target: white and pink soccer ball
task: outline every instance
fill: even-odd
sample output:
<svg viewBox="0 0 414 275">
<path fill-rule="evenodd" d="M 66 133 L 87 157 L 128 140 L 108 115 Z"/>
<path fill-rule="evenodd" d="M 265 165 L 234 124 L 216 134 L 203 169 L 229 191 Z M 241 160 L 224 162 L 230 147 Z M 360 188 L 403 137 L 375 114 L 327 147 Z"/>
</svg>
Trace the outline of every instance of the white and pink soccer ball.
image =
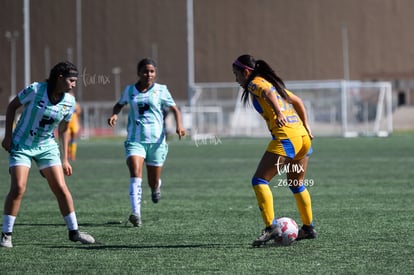
<svg viewBox="0 0 414 275">
<path fill-rule="evenodd" d="M 292 218 L 286 217 L 280 217 L 282 218 L 277 218 L 276 222 L 276 226 L 280 228 L 282 233 L 281 239 L 275 241 L 279 244 L 286 246 L 290 245 L 295 241 L 298 236 L 298 233 L 299 229 L 297 223 Z"/>
</svg>

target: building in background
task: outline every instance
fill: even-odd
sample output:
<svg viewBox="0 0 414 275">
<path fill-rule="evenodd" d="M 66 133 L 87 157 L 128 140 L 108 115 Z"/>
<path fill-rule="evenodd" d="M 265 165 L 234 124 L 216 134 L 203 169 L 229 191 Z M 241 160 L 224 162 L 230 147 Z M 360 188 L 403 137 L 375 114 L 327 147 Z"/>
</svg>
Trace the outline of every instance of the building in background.
<svg viewBox="0 0 414 275">
<path fill-rule="evenodd" d="M 263 0 L 259 1 L 239 0 L 190 0 L 193 4 L 194 32 L 194 82 L 230 82 L 234 80 L 231 70 L 231 63 L 239 54 L 248 53 L 268 61 L 285 80 L 319 80 L 348 78 L 354 80 L 383 80 L 392 81 L 398 105 L 412 105 L 414 101 L 414 46 L 414 38 L 412 34 L 414 1 L 408 0 L 316 0 L 312 1 L 296 0 Z M 119 91 L 116 81 L 121 88 L 136 80 L 136 63 L 143 57 L 147 56 L 156 59 L 160 68 L 159 82 L 167 83 L 175 98 L 184 103 L 188 98 L 188 73 L 187 0 L 126 0 L 118 1 L 84 0 L 72 1 L 30 0 L 30 27 L 31 81 L 46 79 L 52 64 L 62 60 L 70 60 L 77 64 L 82 57 L 80 82 L 82 94 L 77 96 L 83 101 L 114 101 Z M 1 0 L 0 21 L 1 34 L 17 31 L 20 35 L 16 37 L 16 86 L 18 90 L 24 86 L 23 33 L 23 0 Z M 4 114 L 11 93 L 11 39 L 4 36 L 0 41 L 0 114 Z M 76 28 L 81 18 L 81 32 Z M 79 53 L 79 33 L 81 40 L 81 55 Z M 82 4 L 78 10 L 76 3 Z"/>
</svg>

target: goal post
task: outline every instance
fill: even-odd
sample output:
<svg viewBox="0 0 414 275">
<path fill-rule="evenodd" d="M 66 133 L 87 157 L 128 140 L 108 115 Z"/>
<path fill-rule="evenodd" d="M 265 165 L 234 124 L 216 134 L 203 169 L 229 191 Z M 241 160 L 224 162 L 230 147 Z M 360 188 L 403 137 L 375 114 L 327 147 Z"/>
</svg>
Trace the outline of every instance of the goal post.
<svg viewBox="0 0 414 275">
<path fill-rule="evenodd" d="M 389 136 L 393 131 L 393 122 L 392 87 L 390 82 L 374 82 L 331 80 L 323 81 L 289 81 L 285 83 L 287 88 L 301 98 L 307 110 L 308 121 L 315 136 L 341 136 L 345 137 L 368 136 Z M 269 133 L 262 118 L 255 110 L 250 102 L 246 107 L 241 101 L 242 89 L 235 83 L 222 82 L 224 83 L 195 83 L 190 89 L 188 102 L 176 102 L 182 113 L 183 125 L 193 139 L 213 139 L 217 137 L 269 137 Z M 112 128 L 107 125 L 107 119 L 112 113 L 113 102 L 82 102 L 82 138 L 87 138 L 95 136 L 125 136 L 128 113 L 128 107 L 119 114 L 117 127 Z M 175 123 L 169 114 L 166 120 L 166 130 L 174 132 Z M 0 125 L 4 124 L 4 116 L 0 116 Z M 0 136 L 4 134 L 0 129 Z"/>
<path fill-rule="evenodd" d="M 336 80 L 328 80 L 324 81 L 294 81 L 286 82 L 286 88 L 299 96 L 305 104 L 310 125 L 315 136 L 341 136 L 345 137 L 366 136 L 387 136 L 393 131 L 392 116 L 392 87 L 390 82 L 371 82 Z M 195 83 L 191 90 L 190 106 L 182 107 L 183 115 L 191 121 L 187 127 L 191 130 L 190 132 L 199 135 L 228 136 L 232 137 L 245 136 L 257 137 L 270 135 L 263 120 L 251 105 L 244 106 L 241 101 L 241 95 L 242 91 L 236 83 Z"/>
</svg>

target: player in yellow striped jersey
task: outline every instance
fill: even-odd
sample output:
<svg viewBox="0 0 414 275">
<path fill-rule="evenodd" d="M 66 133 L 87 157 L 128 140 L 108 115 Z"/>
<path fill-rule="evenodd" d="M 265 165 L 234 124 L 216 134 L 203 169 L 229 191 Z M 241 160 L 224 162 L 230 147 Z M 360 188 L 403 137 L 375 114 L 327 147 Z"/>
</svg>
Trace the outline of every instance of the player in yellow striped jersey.
<svg viewBox="0 0 414 275">
<path fill-rule="evenodd" d="M 242 100 L 246 105 L 250 100 L 256 111 L 260 113 L 266 122 L 272 138 L 262 158 L 252 179 L 252 183 L 265 226 L 261 235 L 253 242 L 253 246 L 259 246 L 273 239 L 278 241 L 281 234 L 280 230 L 276 225 L 273 202 L 273 195 L 268 184 L 274 176 L 278 174 L 286 173 L 287 177 L 286 182 L 294 195 L 303 225 L 299 232 L 297 240 L 316 238 L 317 233 L 314 227 L 310 194 L 304 184 L 306 170 L 308 162 L 308 158 L 312 151 L 311 144 L 312 134 L 307 120 L 306 111 L 301 99 L 286 89 L 283 81 L 264 60 L 256 60 L 250 55 L 240 55 L 232 65 L 236 80 L 244 90 L 242 96 Z"/>
<path fill-rule="evenodd" d="M 73 112 L 72 117 L 68 125 L 70 136 L 68 147 L 68 158 L 73 161 L 76 160 L 77 152 L 77 140 L 79 135 L 80 129 L 80 121 L 81 107 L 79 103 L 80 102 L 76 102 L 74 114 Z M 73 93 L 70 94 L 74 95 Z"/>
</svg>

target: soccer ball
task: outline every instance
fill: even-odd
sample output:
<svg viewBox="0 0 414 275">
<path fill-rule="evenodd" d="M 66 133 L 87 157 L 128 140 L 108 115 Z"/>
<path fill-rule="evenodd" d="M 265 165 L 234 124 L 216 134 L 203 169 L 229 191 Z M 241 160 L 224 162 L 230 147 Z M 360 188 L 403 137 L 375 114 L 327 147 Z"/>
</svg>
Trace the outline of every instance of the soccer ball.
<svg viewBox="0 0 414 275">
<path fill-rule="evenodd" d="M 281 239 L 277 240 L 278 244 L 282 245 L 287 246 L 291 244 L 295 241 L 298 235 L 298 230 L 299 232 L 298 226 L 295 221 L 291 218 L 287 217 L 281 217 L 276 220 L 276 226 L 280 228 L 282 233 Z"/>
</svg>

